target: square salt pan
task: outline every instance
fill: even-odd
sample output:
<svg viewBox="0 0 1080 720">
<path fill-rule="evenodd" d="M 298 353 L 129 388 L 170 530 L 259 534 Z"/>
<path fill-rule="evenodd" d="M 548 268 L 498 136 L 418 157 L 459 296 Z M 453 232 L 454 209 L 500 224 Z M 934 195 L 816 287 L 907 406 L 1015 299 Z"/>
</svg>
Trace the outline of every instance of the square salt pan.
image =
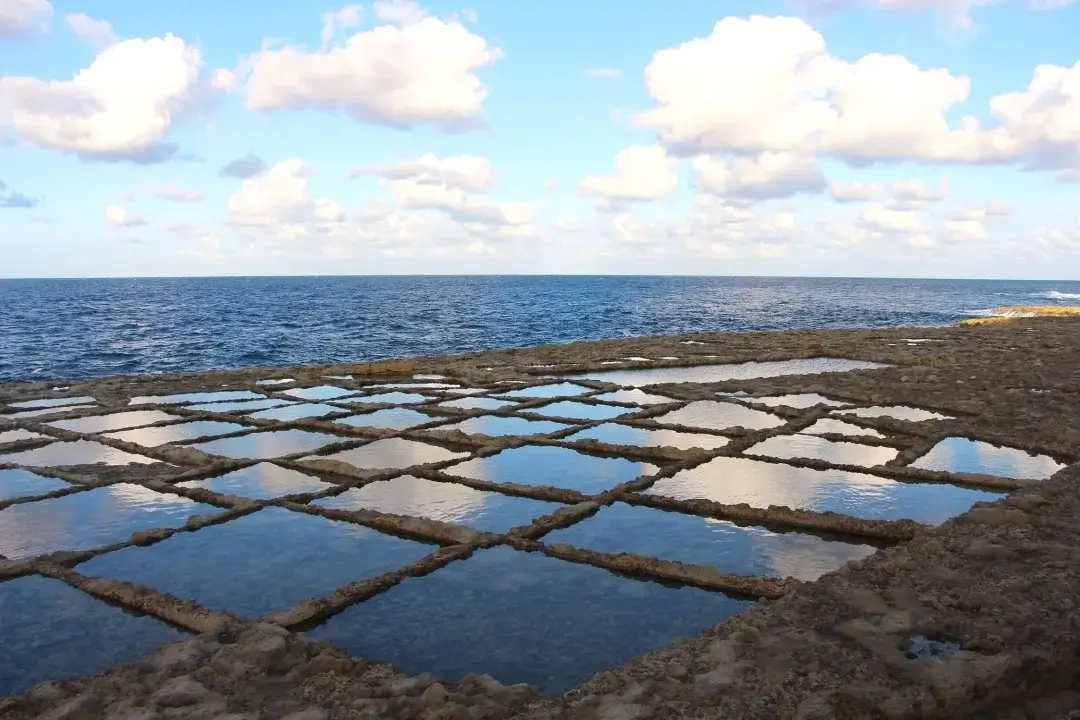
<svg viewBox="0 0 1080 720">
<path fill-rule="evenodd" d="M 773 436 L 747 449 L 744 454 L 787 459 L 799 458 L 820 460 L 839 465 L 854 465 L 864 467 L 882 465 L 895 458 L 898 452 L 893 448 L 846 442 L 836 442 L 812 435 L 797 435 Z"/>
<path fill-rule="evenodd" d="M 433 422 L 439 419 L 416 411 L 404 408 L 389 408 L 370 413 L 351 416 L 335 421 L 340 424 L 356 427 L 365 427 L 398 430 L 406 429 Z"/>
<path fill-rule="evenodd" d="M 131 547 L 103 555 L 77 566 L 77 570 L 88 575 L 138 582 L 215 610 L 230 612 L 252 619 L 287 609 L 303 599 L 328 596 L 344 585 L 405 567 L 436 550 L 437 546 L 393 537 L 356 524 L 337 521 L 275 507 L 269 507 L 228 522 L 177 535 L 147 547 Z"/>
<path fill-rule="evenodd" d="M 636 412 L 635 410 L 623 407 L 607 405 L 597 405 L 572 401 L 563 401 L 521 411 L 551 417 L 560 417 L 572 420 L 607 420 Z"/>
<path fill-rule="evenodd" d="M 1035 454 L 1015 448 L 994 446 L 988 443 L 957 437 L 949 437 L 940 442 L 928 453 L 911 464 L 912 467 L 935 471 L 941 471 L 983 474 L 1016 479 L 1045 480 L 1066 466 L 1048 456 Z"/>
<path fill-rule="evenodd" d="M 15 498 L 32 497 L 44 495 L 71 487 L 67 482 L 56 478 L 42 476 L 23 469 L 0 470 L 0 502 Z"/>
<path fill-rule="evenodd" d="M 58 428 L 75 432 L 88 433 L 100 433 L 180 419 L 175 415 L 155 410 L 148 411 L 137 411 L 123 412 L 52 421 L 45 424 Z"/>
<path fill-rule="evenodd" d="M 563 437 L 565 441 L 572 442 L 590 439 L 614 445 L 622 445 L 656 447 L 672 447 L 685 450 L 696 448 L 709 450 L 722 447 L 731 442 L 726 437 L 702 433 L 692 433 L 662 429 L 640 428 L 614 423 L 603 424 Z"/>
<path fill-rule="evenodd" d="M 264 431 L 192 445 L 191 447 L 206 453 L 237 459 L 270 459 L 310 451 L 346 439 L 337 436 L 294 429 L 288 430 Z"/>
<path fill-rule="evenodd" d="M 10 403 L 8 407 L 19 409 L 34 409 L 55 408 L 72 405 L 91 404 L 96 403 L 96 398 L 87 396 L 75 397 L 40 399 Z"/>
<path fill-rule="evenodd" d="M 100 443 L 87 440 L 78 440 L 69 442 L 59 442 L 20 452 L 0 455 L 0 463 L 10 463 L 33 467 L 53 467 L 96 464 L 101 463 L 108 465 L 151 464 L 159 461 L 150 458 L 125 452 Z"/>
<path fill-rule="evenodd" d="M 456 423 L 440 426 L 431 429 L 443 431 L 458 431 L 468 434 L 482 434 L 490 437 L 519 436 L 526 437 L 540 434 L 545 435 L 568 429 L 573 426 L 557 422 L 542 420 L 534 420 L 518 417 L 507 417 L 491 415 L 470 418 Z"/>
<path fill-rule="evenodd" d="M 306 474 L 269 463 L 264 462 L 222 475 L 204 479 L 178 483 L 177 487 L 199 488 L 222 494 L 226 494 L 258 500 L 267 500 L 295 494 L 323 492 L 336 486 Z"/>
<path fill-rule="evenodd" d="M 772 407 L 785 406 L 798 409 L 810 408 L 820 405 L 824 406 L 839 407 L 846 405 L 847 403 L 830 399 L 821 395 L 813 393 L 804 393 L 802 394 L 792 394 L 776 396 L 757 397 L 747 398 L 751 402 L 766 405 Z"/>
<path fill-rule="evenodd" d="M 212 391 L 208 392 L 198 392 L 158 396 L 144 396 L 134 397 L 129 401 L 129 405 L 150 404 L 175 404 L 198 403 L 211 403 L 227 401 L 234 401 L 265 398 L 265 396 L 249 391 Z"/>
<path fill-rule="evenodd" d="M 659 468 L 654 465 L 633 460 L 592 455 L 561 447 L 527 445 L 502 451 L 494 455 L 472 459 L 446 468 L 442 471 L 450 475 L 494 482 L 557 487 L 592 494 L 604 491 L 644 475 L 655 473 Z"/>
<path fill-rule="evenodd" d="M 120 483 L 55 498 L 12 505 L 0 513 L 0 553 L 12 559 L 20 559 L 63 550 L 86 550 L 128 540 L 133 533 L 151 528 L 175 528 L 183 526 L 189 516 L 220 513 L 218 508 L 175 495 L 155 492 L 139 485 Z"/>
<path fill-rule="evenodd" d="M 467 457 L 468 453 L 456 452 L 431 444 L 400 438 L 390 438 L 373 442 L 366 445 L 326 456 L 304 458 L 304 460 L 322 459 L 342 461 L 359 469 L 402 469 L 417 465 L 443 462 L 459 458 Z"/>
<path fill-rule="evenodd" d="M 314 387 L 302 388 L 295 388 L 283 391 L 282 394 L 305 400 L 328 400 L 356 394 L 357 390 L 349 390 L 334 386 L 323 385 Z"/>
<path fill-rule="evenodd" d="M 752 430 L 772 428 L 785 424 L 782 419 L 769 413 L 744 407 L 735 403 L 707 400 L 690 402 L 684 407 L 653 418 L 657 423 L 720 430 L 738 426 Z"/>
<path fill-rule="evenodd" d="M 9 443 L 26 440 L 37 439 L 47 439 L 49 436 L 23 429 L 13 429 L 15 430 L 0 431 L 0 444 Z"/>
<path fill-rule="evenodd" d="M 851 415 L 866 418 L 875 418 L 886 417 L 915 422 L 920 422 L 932 420 L 942 420 L 953 419 L 949 416 L 918 408 L 903 406 L 876 406 L 872 407 L 841 411 L 841 415 Z"/>
<path fill-rule="evenodd" d="M 165 444 L 193 440 L 200 438 L 218 435 L 224 435 L 249 430 L 247 426 L 231 423 L 215 421 L 196 421 L 168 425 L 142 428 L 109 433 L 104 436 L 148 447 L 155 447 Z"/>
<path fill-rule="evenodd" d="M 397 392 L 387 392 L 353 398 L 342 402 L 347 402 L 351 404 L 416 404 L 428 401 L 430 398 L 420 394 L 415 393 Z"/>
<path fill-rule="evenodd" d="M 591 392 L 590 388 L 571 383 L 560 383 L 541 386 L 528 387 L 501 393 L 504 397 L 543 398 L 552 398 L 566 396 L 576 396 Z"/>
</svg>

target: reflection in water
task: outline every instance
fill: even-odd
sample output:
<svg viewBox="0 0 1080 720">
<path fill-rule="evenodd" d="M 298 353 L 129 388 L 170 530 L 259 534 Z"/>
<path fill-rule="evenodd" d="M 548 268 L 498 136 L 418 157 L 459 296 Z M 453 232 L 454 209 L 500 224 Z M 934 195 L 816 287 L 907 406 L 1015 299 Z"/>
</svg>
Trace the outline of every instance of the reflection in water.
<svg viewBox="0 0 1080 720">
<path fill-rule="evenodd" d="M 332 435 L 295 429 L 257 432 L 241 436 L 219 439 L 191 446 L 205 453 L 238 459 L 269 459 L 312 450 L 336 442 L 340 442 L 342 438 Z"/>
<path fill-rule="evenodd" d="M 130 442 L 147 447 L 153 447 L 172 442 L 177 442 L 218 435 L 223 435 L 250 429 L 245 426 L 233 423 L 214 421 L 197 421 L 170 425 L 144 428 L 108 433 L 104 436 L 119 440 Z"/>
<path fill-rule="evenodd" d="M 478 398 L 474 397 L 466 397 L 440 403 L 439 406 L 466 410 L 495 410 L 516 405 L 514 402 L 485 397 Z"/>
<path fill-rule="evenodd" d="M 657 481 L 646 493 L 683 500 L 704 499 L 726 504 L 746 503 L 753 507 L 764 508 L 774 505 L 825 512 L 830 511 L 861 518 L 898 520 L 905 518 L 928 524 L 936 524 L 967 511 L 975 502 L 1000 500 L 1000 494 L 937 483 L 903 483 L 867 474 L 838 470 L 821 470 L 733 457 L 719 457 L 696 467 Z"/>
<path fill-rule="evenodd" d="M 728 522 L 617 502 L 602 509 L 595 515 L 567 528 L 551 532 L 543 538 L 544 544 L 567 543 L 579 547 L 614 554 L 625 552 L 688 563 L 713 566 L 724 572 L 747 575 L 791 576 L 801 580 L 813 580 L 855 558 L 868 556 L 876 550 L 872 546 L 824 540 L 815 536 L 795 532 L 780 534 L 758 527 L 741 527 Z M 786 553 L 798 556 L 798 563 L 776 561 Z"/>
<path fill-rule="evenodd" d="M 865 436 L 879 438 L 885 438 L 883 434 L 873 429 L 863 427 L 833 418 L 823 418 L 818 420 L 812 425 L 799 432 L 803 434 L 814 435 L 832 434 L 854 436 Z"/>
<path fill-rule="evenodd" d="M 32 575 L 0 583 L 0 649 L 0 697 L 21 693 L 44 681 L 61 680 L 96 674 L 118 663 L 131 661 L 155 650 L 159 645 L 181 639 L 184 634 L 153 618 L 128 612 L 107 604 L 58 580 Z"/>
<path fill-rule="evenodd" d="M 449 388 L 444 391 L 447 393 L 458 395 L 468 395 L 485 393 L 490 390 L 486 388 Z"/>
<path fill-rule="evenodd" d="M 662 649 L 679 637 L 693 637 L 753 604 L 693 588 L 676 589 L 623 577 L 592 567 L 502 547 L 478 551 L 471 558 L 453 563 L 429 575 L 406 580 L 390 590 L 349 608 L 309 634 L 342 646 L 353 655 L 392 663 L 407 674 L 431 672 L 455 682 L 468 673 L 488 673 L 504 684 L 527 682 L 554 696 L 586 681 L 597 672 L 619 665 L 642 653 Z"/>
<path fill-rule="evenodd" d="M 951 437 L 943 440 L 926 455 L 912 463 L 912 467 L 938 471 L 977 473 L 1017 479 L 1044 480 L 1065 467 L 1048 456 L 1029 453 L 1016 448 L 998 447 L 991 444 L 959 437 Z"/>
<path fill-rule="evenodd" d="M 580 431 L 563 439 L 570 441 L 590 439 L 616 445 L 651 446 L 659 447 L 664 446 L 685 449 L 697 448 L 706 449 L 714 449 L 725 446 L 730 440 L 726 437 L 701 433 L 693 433 L 632 427 L 616 423 L 604 423 L 595 427 Z"/>
<path fill-rule="evenodd" d="M 251 618 L 288 608 L 304 598 L 327 596 L 346 584 L 404 567 L 435 550 L 435 546 L 385 535 L 364 527 L 271 506 L 229 522 L 205 527 L 195 532 L 180 533 L 148 547 L 129 547 L 91 559 L 77 567 L 77 571 L 90 575 L 138 582 L 213 609 L 235 613 Z"/>
<path fill-rule="evenodd" d="M 201 488 L 220 493 L 260 500 L 280 497 L 293 494 L 321 492 L 334 486 L 306 474 L 264 462 L 215 477 L 178 483 L 178 487 Z"/>
<path fill-rule="evenodd" d="M 401 383 L 386 383 L 373 385 L 368 387 L 396 389 L 424 389 L 441 390 L 460 387 L 454 383 L 434 382 L 403 382 Z M 431 376 L 439 380 L 443 376 Z"/>
<path fill-rule="evenodd" d="M 368 427 L 399 430 L 410 428 L 434 421 L 436 418 L 414 410 L 403 408 L 389 408 L 370 413 L 350 416 L 334 422 L 356 427 Z"/>
<path fill-rule="evenodd" d="M 341 408 L 323 404 L 300 403 L 291 405 L 264 410 L 250 414 L 248 417 L 259 419 L 273 420 L 287 422 L 307 418 L 318 418 L 329 414 L 343 411 Z"/>
<path fill-rule="evenodd" d="M 300 388 L 295 388 L 283 391 L 282 394 L 305 400 L 327 400 L 355 394 L 356 390 L 349 390 L 334 386 L 323 385 L 314 387 Z"/>
<path fill-rule="evenodd" d="M 406 475 L 391 479 L 374 482 L 360 488 L 351 488 L 343 494 L 314 501 L 313 505 L 349 510 L 356 509 L 367 509 L 385 513 L 427 518 L 445 522 L 465 525 L 479 530 L 503 533 L 514 527 L 531 524 L 534 519 L 555 512 L 561 505 L 554 503 L 477 490 L 457 483 L 438 482 Z"/>
<path fill-rule="evenodd" d="M 571 383 L 561 383 L 539 386 L 527 387 L 502 393 L 505 397 L 550 398 L 581 395 L 592 391 L 590 388 Z"/>
<path fill-rule="evenodd" d="M 740 426 L 749 429 L 766 429 L 784 424 L 783 420 L 766 412 L 751 409 L 734 403 L 706 400 L 692 402 L 680 409 L 652 418 L 657 422 L 663 424 L 676 424 L 709 429 L 722 429 Z"/>
<path fill-rule="evenodd" d="M 201 404 L 188 406 L 184 409 L 201 412 L 216 412 L 220 413 L 231 412 L 249 412 L 255 410 L 278 407 L 293 404 L 293 402 L 272 398 L 267 399 Z"/>
<path fill-rule="evenodd" d="M 170 404 L 203 403 L 257 399 L 263 398 L 265 396 L 249 391 L 219 391 L 215 392 L 200 392 L 162 396 L 145 396 L 135 397 L 130 400 L 129 405 L 150 404 Z"/>
<path fill-rule="evenodd" d="M 46 423 L 51 426 L 76 432 L 89 433 L 97 433 L 111 431 L 179 419 L 178 416 L 155 410 L 149 411 L 134 411 L 53 421 Z"/>
<path fill-rule="evenodd" d="M 866 418 L 889 417 L 897 419 L 918 422 L 934 420 L 952 419 L 948 416 L 918 408 L 903 406 L 876 406 L 842 411 L 842 413 Z"/>
<path fill-rule="evenodd" d="M 830 399 L 819 394 L 810 393 L 784 395 L 752 398 L 752 402 L 774 407 L 783 406 L 799 409 L 804 409 L 820 405 L 837 407 L 847 404 L 842 402 Z"/>
<path fill-rule="evenodd" d="M 151 464 L 158 461 L 149 458 L 132 454 L 96 442 L 85 440 L 57 442 L 41 447 L 21 452 L 0 455 L 0 463 L 12 463 L 26 466 L 47 467 L 103 463 L 109 465 L 123 465 L 131 463 L 142 464 Z"/>
<path fill-rule="evenodd" d="M 64 550 L 84 550 L 127 540 L 132 533 L 150 528 L 181 527 L 190 515 L 220 513 L 217 508 L 174 495 L 156 492 L 134 484 L 121 483 L 60 497 L 13 505 L 0 512 L 0 554 L 16 559 Z"/>
<path fill-rule="evenodd" d="M 595 396 L 596 400 L 615 402 L 630 403 L 640 405 L 646 405 L 661 404 L 675 402 L 673 398 L 655 394 L 651 394 L 635 388 L 628 390 L 620 390 Z"/>
<path fill-rule="evenodd" d="M 352 398 L 343 402 L 363 404 L 413 404 L 422 403 L 431 399 L 423 395 L 417 393 L 395 392 L 388 392 Z"/>
<path fill-rule="evenodd" d="M 449 467 L 444 470 L 448 474 L 497 482 L 556 487 L 580 491 L 589 494 L 604 491 L 643 475 L 655 473 L 658 469 L 655 465 L 626 459 L 595 456 L 560 447 L 525 446 L 502 451 L 491 456 L 469 460 Z"/>
<path fill-rule="evenodd" d="M 857 370 L 884 368 L 889 366 L 876 363 L 834 358 L 815 358 L 811 359 L 767 362 L 751 362 L 736 364 L 626 370 L 598 371 L 585 374 L 566 376 L 570 378 L 591 379 L 614 383 L 625 386 L 640 387 L 651 384 L 692 382 L 700 383 L 773 377 L 788 375 L 804 375 Z"/>
<path fill-rule="evenodd" d="M 87 396 L 81 396 L 79 397 L 56 398 L 46 399 L 39 399 L 9 403 L 8 407 L 19 409 L 32 409 L 51 408 L 92 403 L 96 402 L 95 398 Z"/>
<path fill-rule="evenodd" d="M 335 460 L 347 463 L 361 469 L 402 469 L 414 465 L 441 462 L 466 457 L 469 453 L 455 452 L 439 446 L 401 438 L 390 438 L 373 442 L 363 446 L 325 456 L 324 459 Z M 311 457 L 303 459 L 316 459 Z"/>
<path fill-rule="evenodd" d="M 595 405 L 571 401 L 561 401 L 540 407 L 528 409 L 528 412 L 544 416 L 583 420 L 607 420 L 638 411 L 634 409 L 607 405 Z"/>
<path fill-rule="evenodd" d="M 269 386 L 289 384 L 296 381 L 292 378 L 281 378 L 279 379 L 267 379 L 256 381 L 255 385 L 265 386 Z"/>
<path fill-rule="evenodd" d="M 789 459 L 796 458 L 817 459 L 836 464 L 846 464 L 870 467 L 883 464 L 895 458 L 898 452 L 895 448 L 864 445 L 856 443 L 831 441 L 817 436 L 797 434 L 772 437 L 747 449 L 744 454 Z"/>
<path fill-rule="evenodd" d="M 567 429 L 573 426 L 551 421 L 533 420 L 517 417 L 502 417 L 490 415 L 470 418 L 453 424 L 440 426 L 438 430 L 455 430 L 470 434 L 481 434 L 493 437 L 504 436 L 529 436 L 537 434 L 548 434 Z"/>
<path fill-rule="evenodd" d="M 92 405 L 78 405 L 59 408 L 50 408 L 24 411 L 10 414 L 0 415 L 0 417 L 8 419 L 25 419 L 47 415 L 54 415 L 96 408 L 98 406 Z"/>
<path fill-rule="evenodd" d="M 32 439 L 40 439 L 48 437 L 39 433 L 34 432 L 20 428 L 6 431 L 0 431 L 0 444 Z"/>
<path fill-rule="evenodd" d="M 30 497 L 42 495 L 70 487 L 68 483 L 56 478 L 41 476 L 26 470 L 18 469 L 0 469 L 0 501 L 21 497 Z"/>
</svg>

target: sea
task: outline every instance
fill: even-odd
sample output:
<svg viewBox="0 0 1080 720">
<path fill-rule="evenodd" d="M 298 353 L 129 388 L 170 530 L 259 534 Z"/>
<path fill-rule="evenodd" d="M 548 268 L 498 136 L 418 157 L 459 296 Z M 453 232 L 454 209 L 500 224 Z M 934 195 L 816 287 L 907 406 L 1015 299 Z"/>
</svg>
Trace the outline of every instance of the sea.
<svg viewBox="0 0 1080 720">
<path fill-rule="evenodd" d="M 694 332 L 947 325 L 968 317 L 991 314 L 996 307 L 1029 304 L 1080 304 L 1080 282 L 816 278 L 608 276 L 353 276 L 345 277 L 281 277 L 0 280 L 0 381 L 83 379 L 118 374 L 171 373 L 215 369 L 363 361 L 597 339 Z"/>
</svg>

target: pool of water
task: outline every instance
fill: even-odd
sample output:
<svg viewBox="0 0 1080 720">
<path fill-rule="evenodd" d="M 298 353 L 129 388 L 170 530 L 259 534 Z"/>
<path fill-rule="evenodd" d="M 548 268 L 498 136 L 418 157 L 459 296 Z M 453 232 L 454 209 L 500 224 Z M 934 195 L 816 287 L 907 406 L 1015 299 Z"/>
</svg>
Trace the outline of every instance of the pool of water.
<svg viewBox="0 0 1080 720">
<path fill-rule="evenodd" d="M 353 398 L 342 402 L 355 403 L 378 404 L 415 404 L 422 403 L 431 399 L 423 395 L 417 393 L 399 392 L 387 392 Z"/>
<path fill-rule="evenodd" d="M 219 513 L 218 508 L 175 495 L 156 492 L 135 484 L 121 483 L 59 497 L 14 505 L 0 511 L 0 553 L 14 560 L 64 550 L 85 550 L 128 540 L 134 532 L 154 528 L 174 528 L 183 526 L 189 516 Z"/>
<path fill-rule="evenodd" d="M 164 426 L 151 427 L 107 433 L 106 437 L 133 443 L 147 447 L 155 447 L 163 444 L 193 440 L 201 438 L 234 433 L 250 429 L 246 426 L 233 423 L 214 421 L 195 421 Z"/>
<path fill-rule="evenodd" d="M 41 476 L 26 470 L 18 469 L 0 469 L 0 501 L 18 498 L 39 496 L 70 487 L 68 483 L 57 478 Z"/>
<path fill-rule="evenodd" d="M 608 420 L 636 412 L 635 409 L 609 405 L 600 405 L 571 401 L 561 401 L 540 407 L 527 409 L 527 412 L 550 417 L 559 417 L 574 420 L 590 421 L 595 420 Z"/>
<path fill-rule="evenodd" d="M 562 383 L 526 387 L 501 393 L 502 396 L 516 398 L 549 398 L 577 396 L 593 391 L 590 388 L 572 383 Z"/>
<path fill-rule="evenodd" d="M 303 388 L 294 388 L 283 391 L 281 394 L 304 400 L 328 400 L 356 394 L 357 391 L 328 385 Z"/>
<path fill-rule="evenodd" d="M 7 443 L 11 443 L 24 440 L 37 439 L 43 439 L 49 437 L 45 435 L 20 428 L 6 431 L 0 431 L 0 444 Z"/>
<path fill-rule="evenodd" d="M 406 429 L 433 422 L 436 418 L 417 411 L 405 408 L 388 408 L 369 413 L 351 416 L 335 421 L 341 424 L 357 427 L 367 427 L 398 430 Z"/>
<path fill-rule="evenodd" d="M 264 386 L 273 386 L 290 384 L 296 381 L 292 378 L 279 378 L 277 379 L 265 379 L 256 381 L 255 385 Z"/>
<path fill-rule="evenodd" d="M 3 613 L 0 632 L 0 697 L 22 693 L 41 682 L 96 674 L 120 663 L 134 660 L 155 650 L 159 645 L 184 638 L 183 633 L 155 619 L 119 609 L 54 579 L 37 576 L 26 576 L 0 583 L 0 607 Z"/>
<path fill-rule="evenodd" d="M 959 437 L 951 437 L 943 440 L 928 453 L 911 464 L 912 467 L 938 471 L 977 473 L 1017 479 L 1044 480 L 1065 467 L 1049 456 L 1033 454 L 1016 448 L 1000 447 L 983 442 Z"/>
<path fill-rule="evenodd" d="M 643 475 L 655 473 L 660 468 L 651 464 L 627 459 L 592 455 L 561 447 L 524 446 L 503 451 L 487 457 L 476 458 L 445 468 L 444 472 L 451 475 L 497 482 L 556 487 L 592 494 L 604 491 Z"/>
<path fill-rule="evenodd" d="M 300 403 L 291 405 L 268 409 L 253 413 L 248 416 L 252 418 L 288 422 L 305 418 L 319 418 L 334 413 L 345 412 L 342 408 L 323 404 L 311 403 Z"/>
<path fill-rule="evenodd" d="M 856 443 L 832 441 L 812 435 L 797 434 L 772 437 L 747 449 L 744 454 L 787 459 L 800 458 L 821 460 L 835 464 L 848 464 L 867 467 L 883 464 L 895 458 L 898 453 L 896 449 L 887 447 L 864 445 Z"/>
<path fill-rule="evenodd" d="M 131 411 L 46 422 L 50 426 L 75 432 L 90 433 L 98 433 L 125 429 L 160 422 L 178 420 L 178 416 L 155 410 L 147 411 Z"/>
<path fill-rule="evenodd" d="M 252 466 L 214 477 L 178 483 L 177 487 L 200 488 L 219 493 L 259 500 L 265 500 L 294 494 L 322 492 L 335 486 L 310 475 L 264 462 Z"/>
<path fill-rule="evenodd" d="M 839 407 L 848 404 L 840 401 L 833 400 L 816 393 L 803 393 L 775 396 L 757 397 L 749 399 L 753 402 L 773 407 L 784 406 L 799 409 L 804 409 L 817 406 Z"/>
<path fill-rule="evenodd" d="M 764 362 L 750 362 L 737 364 L 599 371 L 567 376 L 570 379 L 588 379 L 635 387 L 665 383 L 704 383 L 795 375 L 805 375 L 890 367 L 876 363 L 837 358 L 814 358 L 810 359 Z"/>
<path fill-rule="evenodd" d="M 181 533 L 148 547 L 129 547 L 91 559 L 77 567 L 77 571 L 90 575 L 137 582 L 211 608 L 253 618 L 289 608 L 305 598 L 327 596 L 346 584 L 401 568 L 436 550 L 436 546 L 389 536 L 359 525 L 270 507 L 226 523 L 205 527 L 195 532 Z"/>
<path fill-rule="evenodd" d="M 457 483 L 438 482 L 406 475 L 391 479 L 373 482 L 361 488 L 351 488 L 343 494 L 314 501 L 313 505 L 346 510 L 365 509 L 392 514 L 426 518 L 468 526 L 478 530 L 503 533 L 514 527 L 531 524 L 536 518 L 553 513 L 560 508 L 561 504 L 477 490 Z"/>
<path fill-rule="evenodd" d="M 784 420 L 769 413 L 744 407 L 735 403 L 707 400 L 690 402 L 684 407 L 653 418 L 658 423 L 720 430 L 740 426 L 750 430 L 771 428 L 784 424 Z"/>
<path fill-rule="evenodd" d="M 440 426 L 438 430 L 456 430 L 469 434 L 480 434 L 492 437 L 545 435 L 564 430 L 572 426 L 552 421 L 538 420 L 530 420 L 525 418 L 488 415 L 470 418 L 456 423 Z"/>
<path fill-rule="evenodd" d="M 495 410 L 517 405 L 514 402 L 485 397 L 466 397 L 444 402 L 439 404 L 440 407 L 452 408 L 466 410 Z"/>
<path fill-rule="evenodd" d="M 75 406 L 68 406 L 61 408 L 47 408 L 0 415 L 0 417 L 8 419 L 27 419 L 47 415 L 55 415 L 96 408 L 98 406 L 92 405 L 77 405 Z"/>
<path fill-rule="evenodd" d="M 678 589 L 619 576 L 601 569 L 501 547 L 481 551 L 423 577 L 406 580 L 394 588 L 346 610 L 309 633 L 342 646 L 355 656 L 391 662 L 405 673 L 431 672 L 453 681 L 469 673 L 488 673 L 504 684 L 529 683 L 554 696 L 584 682 L 598 672 L 621 664 L 638 655 L 663 648 L 680 637 L 693 637 L 753 604 L 693 588 Z"/>
<path fill-rule="evenodd" d="M 705 499 L 730 505 L 744 503 L 760 509 L 775 505 L 808 510 L 837 512 L 861 518 L 898 520 L 905 518 L 928 524 L 936 524 L 967 511 L 975 502 L 1001 500 L 1001 494 L 934 483 L 903 483 L 867 474 L 836 470 L 820 470 L 734 457 L 719 457 L 694 468 L 680 471 L 671 477 L 658 480 L 646 493 L 660 495 L 682 500 Z"/>
<path fill-rule="evenodd" d="M 628 403 L 639 405 L 646 405 L 663 404 L 677 401 L 672 398 L 655 394 L 647 393 L 639 389 L 624 389 L 595 396 L 594 399 L 604 401 Z"/>
<path fill-rule="evenodd" d="M 129 402 L 130 405 L 149 404 L 176 404 L 199 403 L 213 403 L 227 401 L 236 401 L 265 398 L 265 396 L 249 391 L 214 391 L 210 392 L 198 392 L 159 396 L 140 396 L 132 398 Z"/>
<path fill-rule="evenodd" d="M 79 405 L 97 402 L 95 398 L 87 396 L 81 396 L 79 397 L 51 398 L 44 398 L 17 402 L 8 404 L 7 407 L 18 409 L 35 409 L 54 408 L 73 405 Z"/>
<path fill-rule="evenodd" d="M 293 402 L 275 398 L 266 398 L 257 400 L 249 400 L 229 401 L 199 404 L 188 406 L 184 409 L 200 412 L 235 413 L 248 412 L 294 404 Z"/>
<path fill-rule="evenodd" d="M 862 408 L 840 411 L 844 414 L 867 418 L 887 417 L 915 422 L 921 422 L 931 420 L 937 420 L 952 419 L 948 416 L 918 408 L 904 406 L 876 406 L 867 408 Z"/>
<path fill-rule="evenodd" d="M 415 465 L 442 462 L 467 457 L 468 453 L 452 451 L 442 447 L 422 442 L 398 438 L 388 438 L 319 458 L 341 461 L 360 469 L 402 469 Z"/>
<path fill-rule="evenodd" d="M 0 463 L 11 463 L 35 467 L 65 466 L 102 463 L 107 465 L 150 464 L 158 461 L 145 457 L 125 452 L 97 442 L 85 440 L 58 442 L 25 451 L 0 455 Z"/>
<path fill-rule="evenodd" d="M 616 445 L 647 446 L 665 446 L 683 449 L 699 448 L 704 449 L 716 449 L 726 445 L 730 439 L 721 436 L 702 433 L 692 433 L 669 430 L 648 429 L 632 427 L 615 423 L 606 423 L 578 432 L 564 438 L 567 442 L 589 439 Z"/>
<path fill-rule="evenodd" d="M 866 557 L 876 550 L 869 545 L 824 540 L 816 536 L 797 532 L 778 533 L 759 527 L 741 527 L 728 522 L 618 502 L 602 509 L 595 515 L 567 528 L 551 532 L 542 539 L 546 544 L 565 543 L 579 547 L 614 554 L 625 552 L 688 563 L 713 566 L 724 572 L 747 575 L 790 576 L 806 581 L 813 580 L 853 560 Z"/>
<path fill-rule="evenodd" d="M 821 418 L 812 425 L 800 431 L 801 434 L 813 435 L 832 434 L 852 436 L 862 436 L 880 438 L 885 438 L 883 434 L 873 429 L 863 427 L 834 418 Z"/>
<path fill-rule="evenodd" d="M 263 431 L 191 445 L 196 449 L 209 454 L 238 459 L 269 459 L 313 450 L 346 439 L 333 435 L 294 429 L 283 430 Z"/>
</svg>

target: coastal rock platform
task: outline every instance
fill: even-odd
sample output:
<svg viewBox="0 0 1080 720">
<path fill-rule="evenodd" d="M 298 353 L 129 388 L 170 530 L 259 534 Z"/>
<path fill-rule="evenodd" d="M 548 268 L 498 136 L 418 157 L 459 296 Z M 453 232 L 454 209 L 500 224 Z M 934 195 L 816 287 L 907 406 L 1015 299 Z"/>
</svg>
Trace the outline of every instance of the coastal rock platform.
<svg viewBox="0 0 1080 720">
<path fill-rule="evenodd" d="M 1016 317 L 1005 323 L 966 327 L 730 333 L 601 341 L 367 364 L 253 369 L 0 385 L 0 656 L 0 720 L 35 718 L 334 720 L 341 718 L 842 718 L 1055 719 L 1080 717 L 1080 318 Z M 574 622 L 574 603 L 603 609 L 573 632 L 597 631 L 635 656 L 601 666 L 597 647 L 540 648 L 561 638 L 553 616 Z M 509 613 L 536 621 L 535 635 L 507 637 L 497 653 L 485 653 Z M 67 610 L 48 616 L 57 635 L 43 638 L 34 611 L 62 596 Z M 730 551 L 690 553 L 700 536 L 723 529 Z M 65 650 L 74 664 L 68 673 L 41 659 Z M 501 606 L 499 597 L 535 597 L 538 608 Z M 110 619 L 80 623 L 81 602 Z M 798 485 L 820 479 L 833 489 L 815 496 Z M 450 591 L 473 585 L 483 590 L 456 604 Z M 677 540 L 656 544 L 651 517 Z M 355 646 L 382 648 L 386 656 L 352 655 Z M 454 630 L 453 648 L 441 647 L 440 633 Z M 964 506 L 937 505 L 966 492 Z M 916 490 L 934 501 L 902 501 Z"/>
</svg>

